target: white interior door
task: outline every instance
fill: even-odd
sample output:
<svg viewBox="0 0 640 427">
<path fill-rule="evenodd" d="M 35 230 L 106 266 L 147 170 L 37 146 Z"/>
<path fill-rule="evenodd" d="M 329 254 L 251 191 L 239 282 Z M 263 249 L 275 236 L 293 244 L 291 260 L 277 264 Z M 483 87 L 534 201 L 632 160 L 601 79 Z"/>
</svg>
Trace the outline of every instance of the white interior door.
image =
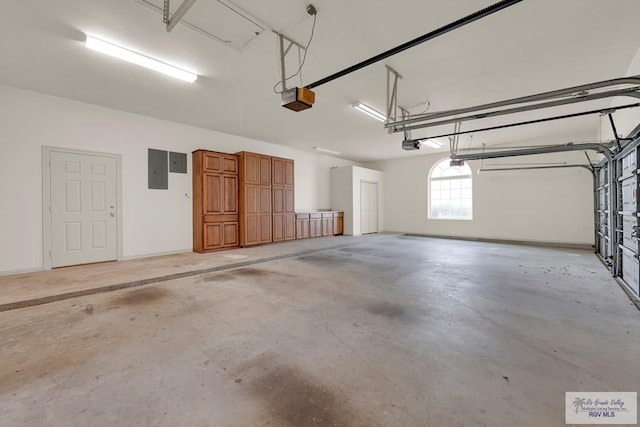
<svg viewBox="0 0 640 427">
<path fill-rule="evenodd" d="M 377 209 L 378 203 L 378 183 L 369 183 L 369 222 L 370 226 L 369 231 L 371 233 L 378 233 L 378 213 Z"/>
<path fill-rule="evenodd" d="M 116 158 L 105 156 L 51 151 L 50 159 L 51 267 L 56 267 L 113 260 L 117 260 L 117 163 Z"/>
<path fill-rule="evenodd" d="M 370 233 L 370 221 L 369 208 L 370 200 L 369 183 L 367 182 L 361 181 L 360 198 L 360 234 L 366 234 Z"/>
<path fill-rule="evenodd" d="M 377 183 L 361 181 L 360 202 L 360 233 L 363 234 L 374 233 L 378 232 L 378 220 L 377 216 L 378 194 L 378 187 Z"/>
</svg>

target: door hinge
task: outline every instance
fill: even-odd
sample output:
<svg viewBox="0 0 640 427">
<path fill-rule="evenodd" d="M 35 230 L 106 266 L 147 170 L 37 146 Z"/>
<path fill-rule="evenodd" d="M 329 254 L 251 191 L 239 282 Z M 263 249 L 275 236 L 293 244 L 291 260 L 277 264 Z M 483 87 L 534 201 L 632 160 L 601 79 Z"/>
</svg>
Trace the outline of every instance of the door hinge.
<svg viewBox="0 0 640 427">
<path fill-rule="evenodd" d="M 52 213 L 52 209 L 50 204 L 49 207 L 49 212 Z"/>
<path fill-rule="evenodd" d="M 52 258 L 52 253 L 53 252 L 49 251 L 49 257 Z"/>
</svg>

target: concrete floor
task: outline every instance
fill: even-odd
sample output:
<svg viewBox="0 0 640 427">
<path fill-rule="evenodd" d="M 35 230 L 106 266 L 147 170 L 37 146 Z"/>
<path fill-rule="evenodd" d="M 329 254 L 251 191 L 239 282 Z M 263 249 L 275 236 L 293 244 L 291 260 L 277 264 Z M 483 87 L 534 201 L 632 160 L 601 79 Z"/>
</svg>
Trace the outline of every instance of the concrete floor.
<svg viewBox="0 0 640 427">
<path fill-rule="evenodd" d="M 196 426 L 564 426 L 564 391 L 640 391 L 640 313 L 591 252 L 397 236 L 381 238 L 349 239 L 348 245 L 238 268 L 0 312 L 0 426 L 26 425 L 91 426 L 121 425 Z M 270 246 L 259 249 L 269 254 Z"/>
</svg>

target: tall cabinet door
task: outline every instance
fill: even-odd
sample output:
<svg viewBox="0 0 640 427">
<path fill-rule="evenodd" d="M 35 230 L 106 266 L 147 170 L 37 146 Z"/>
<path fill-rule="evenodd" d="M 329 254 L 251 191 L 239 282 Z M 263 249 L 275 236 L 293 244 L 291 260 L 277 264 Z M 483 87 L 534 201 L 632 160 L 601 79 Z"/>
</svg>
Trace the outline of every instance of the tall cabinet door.
<svg viewBox="0 0 640 427">
<path fill-rule="evenodd" d="M 284 191 L 284 187 L 273 186 L 272 191 L 273 207 L 272 205 L 273 225 L 273 241 L 276 242 L 285 240 L 285 210 Z"/>
<path fill-rule="evenodd" d="M 241 235 L 243 238 L 242 244 L 247 245 L 256 244 L 260 243 L 260 214 L 259 210 L 260 196 L 260 186 L 252 184 L 244 184 L 244 199 L 243 228 Z"/>
<path fill-rule="evenodd" d="M 284 164 L 284 185 L 289 186 L 294 186 L 294 162 L 293 160 L 285 159 Z"/>
<path fill-rule="evenodd" d="M 272 186 L 285 186 L 285 159 L 275 158 L 275 156 L 272 160 Z"/>
<path fill-rule="evenodd" d="M 272 204 L 271 186 L 259 186 L 259 243 L 267 243 L 272 241 Z"/>
<path fill-rule="evenodd" d="M 242 172 L 241 170 L 243 184 L 260 184 L 260 166 L 261 156 L 257 154 L 249 153 L 243 153 L 242 160 Z"/>
<path fill-rule="evenodd" d="M 296 238 L 296 220 L 295 216 L 294 193 L 294 187 L 293 186 L 289 187 L 284 187 L 284 240 L 292 240 Z"/>
<path fill-rule="evenodd" d="M 222 213 L 227 214 L 237 214 L 238 212 L 237 193 L 238 195 L 238 183 L 237 176 L 222 175 L 222 194 L 221 207 Z"/>
<path fill-rule="evenodd" d="M 259 171 L 260 169 L 259 175 L 260 185 L 265 185 L 272 186 L 272 158 L 267 156 L 260 156 L 259 161 Z"/>
<path fill-rule="evenodd" d="M 204 173 L 204 214 L 220 214 L 222 211 L 222 195 L 223 191 L 221 183 L 222 181 L 222 176 L 218 174 Z"/>
</svg>

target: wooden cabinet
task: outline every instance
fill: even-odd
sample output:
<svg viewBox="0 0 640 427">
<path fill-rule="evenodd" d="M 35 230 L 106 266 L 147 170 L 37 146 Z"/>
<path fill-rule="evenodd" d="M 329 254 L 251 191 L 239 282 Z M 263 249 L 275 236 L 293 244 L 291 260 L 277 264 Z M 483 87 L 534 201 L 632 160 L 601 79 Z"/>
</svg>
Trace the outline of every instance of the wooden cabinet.
<svg viewBox="0 0 640 427">
<path fill-rule="evenodd" d="M 245 152 L 237 153 L 239 160 L 239 212 L 240 232 L 239 241 L 240 247 L 272 242 L 272 206 L 271 183 L 271 158 L 260 154 Z"/>
<path fill-rule="evenodd" d="M 310 213 L 310 230 L 309 237 L 322 237 L 322 213 Z"/>
<path fill-rule="evenodd" d="M 342 212 L 334 212 L 333 224 L 334 230 L 333 228 L 334 234 L 335 235 L 342 235 L 344 232 L 344 213 Z"/>
<path fill-rule="evenodd" d="M 296 222 L 294 192 L 294 160 L 281 158 L 246 152 L 241 152 L 234 155 L 203 150 L 193 151 L 193 244 L 195 252 L 202 252 L 234 247 L 255 245 L 278 241 L 292 240 L 296 238 Z"/>
<path fill-rule="evenodd" d="M 294 190 L 294 160 L 272 157 L 271 161 L 272 181 L 273 217 L 273 242 L 279 241 L 292 240 L 296 238 Z"/>
<path fill-rule="evenodd" d="M 296 238 L 299 239 L 310 238 L 310 215 L 307 213 L 295 213 L 296 227 Z"/>
<path fill-rule="evenodd" d="M 326 213 L 322 213 L 322 236 L 325 236 L 334 235 L 333 226 L 334 214 L 333 212 L 330 212 Z"/>
<path fill-rule="evenodd" d="M 344 212 L 311 211 L 309 212 L 298 212 L 295 214 L 296 230 L 296 238 L 301 239 L 315 237 L 339 235 L 343 235 L 344 225 L 343 220 L 344 216 Z"/>
<path fill-rule="evenodd" d="M 192 152 L 193 176 L 193 248 L 195 252 L 203 252 L 235 247 L 239 246 L 238 199 L 238 156 L 228 154 L 202 150 Z"/>
<path fill-rule="evenodd" d="M 293 160 L 267 156 L 248 152 L 237 153 L 239 160 L 239 206 L 240 230 L 240 246 L 246 246 L 295 239 L 294 184 L 294 164 Z"/>
</svg>

